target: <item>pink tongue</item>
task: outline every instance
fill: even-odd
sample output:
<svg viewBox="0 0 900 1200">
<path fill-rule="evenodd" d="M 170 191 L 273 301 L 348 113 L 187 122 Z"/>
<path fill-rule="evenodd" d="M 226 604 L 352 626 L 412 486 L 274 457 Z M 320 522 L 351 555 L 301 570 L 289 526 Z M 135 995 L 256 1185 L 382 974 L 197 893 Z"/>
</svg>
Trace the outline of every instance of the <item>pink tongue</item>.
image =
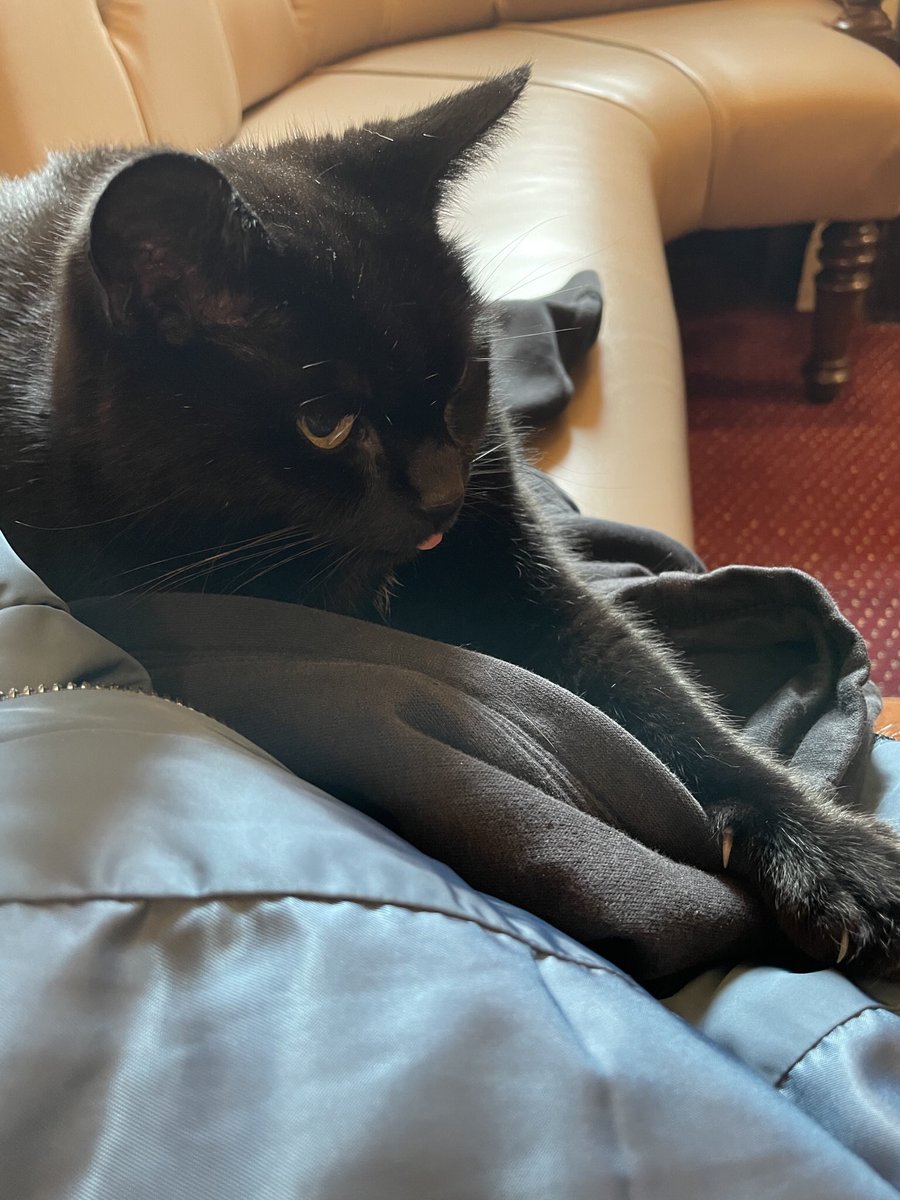
<svg viewBox="0 0 900 1200">
<path fill-rule="evenodd" d="M 424 540 L 423 542 L 419 543 L 417 548 L 420 550 L 430 550 L 439 545 L 443 538 L 443 533 L 435 533 Z"/>
</svg>

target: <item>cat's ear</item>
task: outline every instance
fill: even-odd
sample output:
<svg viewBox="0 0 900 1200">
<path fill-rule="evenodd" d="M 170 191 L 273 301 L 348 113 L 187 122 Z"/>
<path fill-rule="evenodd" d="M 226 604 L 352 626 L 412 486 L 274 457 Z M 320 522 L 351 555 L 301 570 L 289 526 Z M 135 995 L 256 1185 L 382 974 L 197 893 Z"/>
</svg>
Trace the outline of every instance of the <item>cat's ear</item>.
<svg viewBox="0 0 900 1200">
<path fill-rule="evenodd" d="M 90 261 L 104 294 L 107 313 L 112 324 L 128 327 L 141 323 L 153 325 L 165 341 L 182 344 L 206 328 L 245 324 L 251 303 L 245 283 L 247 263 L 254 250 L 265 241 L 265 233 L 255 216 L 222 173 L 209 162 L 188 154 L 161 151 L 136 160 L 114 176 L 98 199 L 90 222 L 89 247 Z"/>
<path fill-rule="evenodd" d="M 388 197 L 436 207 L 446 188 L 475 164 L 497 137 L 530 78 L 530 66 L 524 66 L 468 87 L 406 117 L 375 122 L 350 132 L 346 137 L 356 152 L 356 182 L 366 190 L 374 189 Z M 367 173 L 367 179 L 361 179 L 360 164 Z"/>
</svg>

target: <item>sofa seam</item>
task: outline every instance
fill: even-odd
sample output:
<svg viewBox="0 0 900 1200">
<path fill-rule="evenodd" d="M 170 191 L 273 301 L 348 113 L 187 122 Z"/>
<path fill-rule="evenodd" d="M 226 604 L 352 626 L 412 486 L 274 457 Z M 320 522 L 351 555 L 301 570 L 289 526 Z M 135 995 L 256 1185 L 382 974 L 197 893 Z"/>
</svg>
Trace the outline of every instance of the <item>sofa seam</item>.
<svg viewBox="0 0 900 1200">
<path fill-rule="evenodd" d="M 240 82 L 237 71 L 237 67 L 220 6 L 216 3 L 213 7 L 214 13 L 213 19 L 216 25 L 224 52 L 228 77 L 237 111 L 237 124 L 235 128 L 227 139 L 226 144 L 230 144 L 239 136 L 244 120 L 244 105 Z"/>
<path fill-rule="evenodd" d="M 146 116 L 140 101 L 131 76 L 127 68 L 118 45 L 115 40 L 105 19 L 100 5 L 98 3 L 93 6 L 97 20 L 102 29 L 102 33 L 124 81 L 126 82 L 133 105 L 135 113 L 139 120 L 143 134 L 145 145 L 150 145 L 152 141 Z"/>
<path fill-rule="evenodd" d="M 197 906 L 224 901 L 274 901 L 290 899 L 311 903 L 331 905 L 347 903 L 365 911 L 386 908 L 441 917 L 477 927 L 490 934 L 507 937 L 525 947 L 538 959 L 548 958 L 613 976 L 640 992 L 645 992 L 633 979 L 610 964 L 589 961 L 577 956 L 563 953 L 545 944 L 533 941 L 515 930 L 496 923 L 448 908 L 402 901 L 342 894 L 333 896 L 294 890 L 279 889 L 242 892 L 226 890 L 195 895 L 184 893 L 146 896 L 140 895 L 123 896 L 97 892 L 75 897 L 51 896 L 34 899 L 17 896 L 0 897 L 0 908 L 6 905 L 18 905 L 33 908 L 55 905 L 75 906 L 93 903 L 107 903 L 127 905 L 179 902 Z"/>
<path fill-rule="evenodd" d="M 697 74 L 681 60 L 672 55 L 610 38 L 588 38 L 560 30 L 551 29 L 546 26 L 534 26 L 520 22 L 505 22 L 501 27 L 521 30 L 584 44 L 601 45 L 645 55 L 657 61 L 666 63 L 691 83 L 701 98 L 709 116 L 711 152 L 704 190 L 703 210 L 700 225 L 704 223 L 708 216 L 713 190 L 715 169 L 721 149 L 721 126 L 723 118 L 723 110 L 703 84 Z"/>
<path fill-rule="evenodd" d="M 318 68 L 304 78 L 309 79 L 315 76 L 327 76 L 332 75 L 398 77 L 421 79 L 440 79 L 457 82 L 476 83 L 481 81 L 483 77 L 475 74 L 461 74 L 446 72 L 431 72 L 391 69 L 358 68 L 348 69 L 340 63 L 332 67 Z M 569 94 L 576 94 L 598 102 L 606 104 L 630 114 L 650 133 L 656 145 L 660 145 L 658 134 L 648 119 L 637 109 L 618 100 L 596 94 L 581 87 L 564 85 L 545 81 L 533 80 L 529 85 L 529 89 L 544 88 Z"/>
</svg>

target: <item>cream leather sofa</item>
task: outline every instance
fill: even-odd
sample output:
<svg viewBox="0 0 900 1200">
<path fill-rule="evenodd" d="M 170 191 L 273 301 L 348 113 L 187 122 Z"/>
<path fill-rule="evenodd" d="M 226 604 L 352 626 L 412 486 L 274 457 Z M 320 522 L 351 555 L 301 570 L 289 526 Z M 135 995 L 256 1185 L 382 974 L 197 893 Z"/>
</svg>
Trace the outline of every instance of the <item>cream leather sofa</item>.
<svg viewBox="0 0 900 1200">
<path fill-rule="evenodd" d="M 885 54 L 832 28 L 842 9 L 831 0 L 709 0 L 671 5 L 588 0 L 13 0 L 0 5 L 0 170 L 16 174 L 39 165 L 49 149 L 96 142 L 162 142 L 190 148 L 241 139 L 274 139 L 298 127 L 323 130 L 418 106 L 473 79 L 528 60 L 535 66 L 532 84 L 515 130 L 495 160 L 472 180 L 449 220 L 471 240 L 483 288 L 492 296 L 537 294 L 557 288 L 576 270 L 594 266 L 602 277 L 607 304 L 601 340 L 564 423 L 543 441 L 544 462 L 589 513 L 654 526 L 690 542 L 691 520 L 680 348 L 664 257 L 664 242 L 690 230 L 830 219 L 851 222 L 890 217 L 900 211 L 900 72 Z M 850 226 L 861 249 L 833 265 L 833 298 L 860 285 L 866 227 Z M 876 3 L 856 3 L 850 14 L 877 40 L 886 21 Z"/>
</svg>

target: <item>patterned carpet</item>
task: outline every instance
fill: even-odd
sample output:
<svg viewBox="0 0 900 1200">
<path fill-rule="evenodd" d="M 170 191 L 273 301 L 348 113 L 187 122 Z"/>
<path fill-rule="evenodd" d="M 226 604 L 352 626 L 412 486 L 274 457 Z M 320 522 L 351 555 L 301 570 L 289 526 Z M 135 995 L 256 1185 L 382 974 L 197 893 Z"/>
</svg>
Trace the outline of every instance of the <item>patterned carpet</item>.
<svg viewBox="0 0 900 1200">
<path fill-rule="evenodd" d="M 696 293 L 679 299 L 688 388 L 692 477 L 698 551 L 710 567 L 733 562 L 798 566 L 820 579 L 865 637 L 872 657 L 873 675 L 887 693 L 900 694 L 900 324 L 869 325 L 860 330 L 855 347 L 856 377 L 850 389 L 832 406 L 810 406 L 803 399 L 799 372 L 808 344 L 810 318 L 787 307 L 740 300 L 736 306 L 696 302 Z"/>
</svg>

